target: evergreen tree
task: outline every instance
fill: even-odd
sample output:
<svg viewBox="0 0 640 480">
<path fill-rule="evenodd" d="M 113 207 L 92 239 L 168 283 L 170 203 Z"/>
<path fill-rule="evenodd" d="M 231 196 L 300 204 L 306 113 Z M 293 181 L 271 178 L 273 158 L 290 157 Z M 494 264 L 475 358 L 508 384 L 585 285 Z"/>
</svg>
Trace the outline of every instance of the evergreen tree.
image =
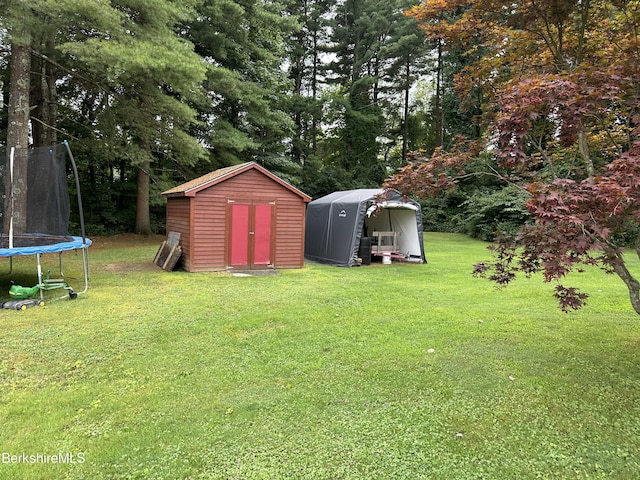
<svg viewBox="0 0 640 480">
<path fill-rule="evenodd" d="M 132 163 L 137 169 L 137 186 L 135 232 L 148 234 L 151 230 L 149 210 L 150 180 L 153 174 L 154 163 L 159 156 L 169 155 L 178 162 L 193 163 L 203 155 L 197 141 L 187 133 L 196 114 L 188 104 L 194 97 L 204 76 L 204 66 L 201 60 L 193 51 L 193 46 L 176 32 L 176 25 L 194 15 L 193 4 L 188 0 L 177 2 L 148 0 L 136 1 L 120 0 L 112 3 L 114 11 L 112 16 L 119 22 L 112 25 L 113 29 L 91 34 L 81 41 L 69 42 L 61 47 L 65 52 L 76 57 L 93 78 L 105 78 L 98 84 L 105 89 L 105 107 L 97 119 L 99 124 L 104 123 L 118 127 L 109 132 L 110 142 L 120 143 Z"/>
<path fill-rule="evenodd" d="M 425 40 L 418 30 L 415 20 L 404 15 L 403 11 L 413 3 L 400 0 L 346 0 L 336 6 L 332 24 L 331 49 L 333 59 L 329 65 L 328 81 L 333 86 L 327 99 L 330 112 L 328 122 L 332 127 L 328 133 L 324 148 L 334 171 L 341 172 L 350 188 L 379 186 L 387 175 L 388 150 L 394 147 L 399 135 L 404 145 L 404 157 L 407 151 L 408 135 L 409 91 L 419 72 L 420 59 L 425 55 Z"/>
<path fill-rule="evenodd" d="M 194 14 L 193 3 L 188 0 L 178 2 L 147 0 L 136 1 L 120 0 L 108 3 L 86 0 L 33 3 L 25 11 L 29 15 L 4 17 L 13 32 L 24 17 L 32 23 L 28 44 L 15 41 L 17 36 L 12 35 L 12 59 L 20 58 L 17 51 L 24 44 L 35 73 L 37 80 L 31 89 L 33 102 L 38 106 L 32 114 L 36 144 L 54 141 L 58 116 L 58 104 L 82 121 L 95 151 L 98 144 L 112 156 L 127 159 L 127 165 L 137 169 L 137 191 L 135 231 L 147 234 L 151 229 L 149 210 L 150 179 L 159 158 L 169 156 L 179 162 L 193 162 L 202 156 L 202 150 L 197 141 L 187 133 L 195 117 L 188 103 L 197 92 L 204 73 L 204 66 L 192 47 L 176 30 L 177 25 Z M 58 103 L 57 87 L 64 91 L 66 97 Z M 16 0 L 13 4 L 16 8 L 24 3 Z M 87 118 L 79 118 L 80 113 L 87 113 Z"/>
<path fill-rule="evenodd" d="M 291 142 L 289 153 L 292 160 L 309 170 L 309 163 L 313 164 L 317 153 L 317 146 L 322 118 L 322 104 L 320 98 L 321 90 L 324 83 L 323 53 L 326 48 L 328 36 L 328 17 L 333 2 L 326 0 L 289 0 L 287 4 L 287 13 L 297 19 L 299 26 L 288 38 L 286 44 L 286 63 L 293 88 L 287 106 L 295 125 L 295 129 Z"/>
<path fill-rule="evenodd" d="M 424 34 L 415 19 L 403 14 L 394 19 L 391 26 L 388 40 L 382 49 L 382 54 L 385 60 L 384 80 L 386 84 L 385 89 L 389 98 L 387 134 L 395 144 L 395 136 L 401 137 L 400 163 L 405 164 L 408 160 L 409 147 L 412 131 L 410 127 L 411 104 L 410 93 L 412 88 L 426 71 L 426 61 L 430 50 Z M 396 0 L 390 3 L 393 7 L 389 14 L 403 12 L 417 3 L 413 0 Z M 398 115 L 400 111 L 399 121 L 393 121 Z M 397 124 L 399 128 L 392 128 Z"/>
<path fill-rule="evenodd" d="M 329 119 L 334 127 L 328 135 L 328 140 L 325 147 L 334 167 L 338 169 L 351 187 L 369 187 L 380 183 L 384 176 L 384 170 L 378 158 L 379 148 L 377 140 L 383 130 L 384 124 L 383 112 L 377 102 L 378 84 L 377 74 L 380 48 L 379 35 L 383 35 L 375 21 L 368 15 L 376 13 L 367 7 L 372 3 L 367 0 L 347 0 L 337 6 L 332 26 L 331 49 L 334 59 L 329 65 L 331 76 L 328 81 L 335 86 L 329 97 L 329 107 L 332 113 Z"/>
<path fill-rule="evenodd" d="M 280 4 L 267 0 L 205 0 L 199 7 L 198 19 L 188 25 L 189 38 L 196 44 L 196 51 L 207 61 L 207 75 L 205 83 L 208 98 L 197 106 L 204 125 L 199 135 L 209 147 L 212 161 L 216 166 L 224 166 L 246 161 L 256 161 L 284 178 L 296 182 L 299 177 L 299 169 L 285 158 L 285 139 L 290 138 L 293 128 L 293 124 L 285 109 L 285 96 L 290 87 L 284 71 L 280 68 L 284 54 L 284 37 L 297 27 L 295 19 L 285 15 Z"/>
</svg>

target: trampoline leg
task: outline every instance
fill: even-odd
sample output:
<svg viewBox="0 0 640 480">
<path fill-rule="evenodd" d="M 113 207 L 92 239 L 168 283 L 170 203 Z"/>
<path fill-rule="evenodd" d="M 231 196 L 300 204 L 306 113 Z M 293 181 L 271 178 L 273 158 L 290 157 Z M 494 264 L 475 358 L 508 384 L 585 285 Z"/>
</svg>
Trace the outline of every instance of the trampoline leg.
<svg viewBox="0 0 640 480">
<path fill-rule="evenodd" d="M 41 254 L 37 253 L 39 254 L 36 254 L 37 262 L 38 285 L 41 286 L 43 285 L 42 275 L 41 258 Z M 44 302 L 43 293 L 43 289 L 41 288 L 39 290 L 40 296 L 40 300 Z"/>
<path fill-rule="evenodd" d="M 88 258 L 88 252 L 86 247 L 81 249 L 82 251 L 83 260 L 84 282 L 84 290 L 80 292 L 77 292 L 83 294 L 87 292 L 88 290 L 89 275 Z"/>
<path fill-rule="evenodd" d="M 59 267 L 60 277 L 63 278 L 64 278 L 63 269 L 63 263 L 62 256 L 62 252 L 59 252 Z"/>
<path fill-rule="evenodd" d="M 77 292 L 71 289 L 70 292 L 70 297 L 72 291 L 74 296 L 70 298 L 77 298 L 77 295 L 81 294 L 85 294 L 88 290 L 89 274 L 88 257 L 87 246 L 81 248 L 82 254 L 83 267 L 84 287 L 82 291 Z M 61 251 L 59 254 L 59 263 L 60 277 L 64 280 L 62 253 Z M 65 298 L 64 296 L 60 298 Z"/>
<path fill-rule="evenodd" d="M 9 258 L 9 268 L 8 272 L 4 273 L 1 274 L 3 275 L 9 275 L 12 273 L 13 269 L 13 258 L 11 255 Z"/>
</svg>

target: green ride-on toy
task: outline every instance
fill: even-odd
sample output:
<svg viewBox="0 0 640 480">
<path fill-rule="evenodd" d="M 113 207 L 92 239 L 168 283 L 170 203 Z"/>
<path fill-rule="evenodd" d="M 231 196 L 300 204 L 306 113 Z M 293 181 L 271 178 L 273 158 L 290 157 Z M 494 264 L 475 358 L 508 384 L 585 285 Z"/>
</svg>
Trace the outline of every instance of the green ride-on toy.
<svg viewBox="0 0 640 480">
<path fill-rule="evenodd" d="M 19 300 L 30 299 L 40 293 L 41 300 L 37 303 L 42 306 L 44 303 L 41 292 L 51 290 L 63 288 L 68 291 L 69 297 L 71 299 L 77 299 L 77 294 L 69 284 L 63 279 L 49 279 L 49 272 L 46 278 L 43 279 L 41 283 L 32 287 L 26 287 L 18 285 L 13 285 L 10 287 L 9 294 L 12 299 Z"/>
</svg>

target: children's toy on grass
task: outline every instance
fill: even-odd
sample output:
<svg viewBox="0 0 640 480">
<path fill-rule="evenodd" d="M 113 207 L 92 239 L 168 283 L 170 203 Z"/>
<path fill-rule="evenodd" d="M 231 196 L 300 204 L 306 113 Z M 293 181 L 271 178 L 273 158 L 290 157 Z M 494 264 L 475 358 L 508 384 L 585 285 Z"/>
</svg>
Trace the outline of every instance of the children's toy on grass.
<svg viewBox="0 0 640 480">
<path fill-rule="evenodd" d="M 30 287 L 25 287 L 18 285 L 13 285 L 10 287 L 9 294 L 13 299 L 25 299 L 30 298 L 43 291 L 58 289 L 64 289 L 68 291 L 69 297 L 71 299 L 77 299 L 77 294 L 69 284 L 63 279 L 50 279 L 48 274 L 40 284 Z"/>
<path fill-rule="evenodd" d="M 19 299 L 17 300 L 10 300 L 6 302 L 0 302 L 0 308 L 6 309 L 25 310 L 29 307 L 38 305 L 39 306 L 44 306 L 45 302 L 39 299 Z"/>
<path fill-rule="evenodd" d="M 64 279 L 53 279 L 49 278 L 50 272 L 48 272 L 46 277 L 38 284 L 32 287 L 26 287 L 14 284 L 10 287 L 9 294 L 12 300 L 2 304 L 2 308 L 9 309 L 24 310 L 28 307 L 36 305 L 43 306 L 45 302 L 42 295 L 44 291 L 59 289 L 67 290 L 70 299 L 76 299 L 78 294 L 73 289 Z M 38 295 L 40 295 L 40 299 L 33 299 Z"/>
</svg>

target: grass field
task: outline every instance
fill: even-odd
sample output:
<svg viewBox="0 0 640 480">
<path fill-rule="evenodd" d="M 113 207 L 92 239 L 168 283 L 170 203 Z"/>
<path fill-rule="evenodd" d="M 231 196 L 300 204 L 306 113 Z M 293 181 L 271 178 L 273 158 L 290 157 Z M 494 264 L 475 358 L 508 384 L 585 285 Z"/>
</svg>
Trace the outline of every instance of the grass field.
<svg viewBox="0 0 640 480">
<path fill-rule="evenodd" d="M 622 282 L 595 269 L 574 278 L 576 284 L 592 294 L 586 309 L 566 315 L 558 310 L 549 286 L 536 279 L 523 279 L 502 291 L 470 275 L 473 263 L 490 257 L 485 244 L 459 235 L 426 234 L 427 265 L 377 265 L 349 269 L 311 264 L 270 276 L 233 277 L 225 273 L 194 274 L 159 271 L 151 262 L 161 240 L 132 237 L 97 239 L 90 252 L 92 278 L 89 292 L 74 301 L 60 300 L 22 312 L 0 310 L 0 479 L 252 479 L 640 479 L 640 318 L 632 311 Z M 34 258 L 19 259 L 12 276 L 0 278 L 0 292 L 9 290 L 9 277 L 22 284 L 34 284 Z M 78 258 L 70 256 L 66 273 L 80 272 Z"/>
</svg>

